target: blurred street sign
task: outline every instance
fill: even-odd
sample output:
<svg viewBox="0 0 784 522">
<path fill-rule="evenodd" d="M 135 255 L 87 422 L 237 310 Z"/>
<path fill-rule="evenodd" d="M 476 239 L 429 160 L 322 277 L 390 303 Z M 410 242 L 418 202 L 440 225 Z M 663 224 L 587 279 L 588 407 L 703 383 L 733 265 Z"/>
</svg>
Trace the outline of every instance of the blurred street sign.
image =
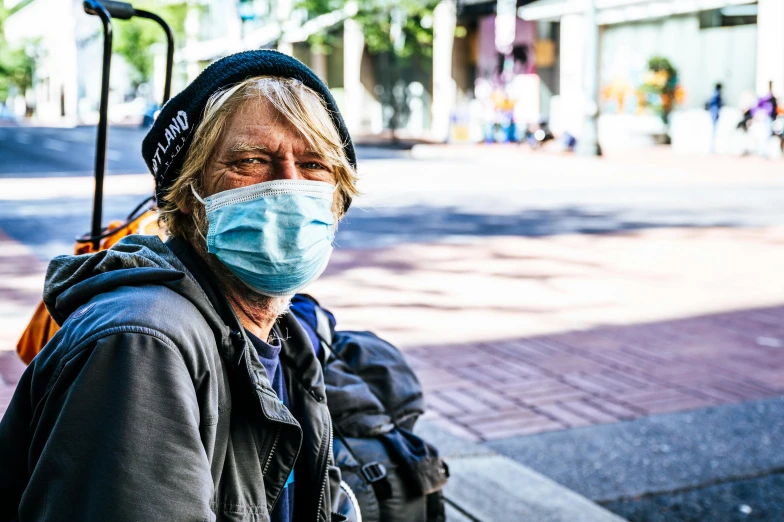
<svg viewBox="0 0 784 522">
<path fill-rule="evenodd" d="M 498 52 L 505 54 L 511 52 L 515 37 L 517 10 L 516 0 L 497 0 L 497 11 L 495 23 L 495 45 Z"/>
</svg>

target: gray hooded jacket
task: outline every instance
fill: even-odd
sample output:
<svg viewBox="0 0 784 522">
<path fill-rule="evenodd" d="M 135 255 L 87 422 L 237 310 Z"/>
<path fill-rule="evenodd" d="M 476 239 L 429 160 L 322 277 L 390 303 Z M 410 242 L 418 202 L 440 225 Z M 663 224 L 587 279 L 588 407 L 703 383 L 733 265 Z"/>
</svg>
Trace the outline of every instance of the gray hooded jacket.
<svg viewBox="0 0 784 522">
<path fill-rule="evenodd" d="M 328 522 L 340 479 L 339 470 L 332 466 L 332 430 L 320 364 L 298 322 L 285 315 L 275 326 L 283 342 L 281 355 L 290 401 L 290 411 L 280 403 L 251 344 L 209 272 L 185 242 L 173 240 L 166 244 L 151 236 L 129 236 L 109 250 L 90 255 L 57 257 L 49 266 L 44 294 L 47 309 L 62 328 L 25 371 L 0 426 L 0 520 L 37 521 L 266 521 L 293 466 L 296 479 L 296 520 Z"/>
</svg>

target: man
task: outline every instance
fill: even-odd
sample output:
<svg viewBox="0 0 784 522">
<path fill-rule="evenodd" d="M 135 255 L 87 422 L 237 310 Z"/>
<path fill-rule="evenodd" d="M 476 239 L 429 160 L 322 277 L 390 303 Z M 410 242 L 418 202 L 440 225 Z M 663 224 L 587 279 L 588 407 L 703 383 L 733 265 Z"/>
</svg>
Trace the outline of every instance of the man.
<svg viewBox="0 0 784 522">
<path fill-rule="evenodd" d="M 130 236 L 109 250 L 89 256 L 58 256 L 49 266 L 43 300 L 61 329 L 24 373 L 0 427 L 0 520 L 38 521 L 141 520 L 190 521 L 221 520 L 241 521 L 340 520 L 330 513 L 339 493 L 340 474 L 332 461 L 332 431 L 320 366 L 305 332 L 286 312 L 290 297 L 319 276 L 328 262 L 337 221 L 355 194 L 355 151 L 328 88 L 299 61 L 274 51 L 248 51 L 217 61 L 165 106 L 143 143 L 142 153 L 155 178 L 161 219 L 171 238 L 165 245 L 155 236 Z"/>
<path fill-rule="evenodd" d="M 706 104 L 706 109 L 709 113 L 712 121 L 711 153 L 715 153 L 718 124 L 721 111 L 724 105 L 722 94 L 723 85 L 720 83 L 715 84 L 714 92 Z"/>
<path fill-rule="evenodd" d="M 757 104 L 752 110 L 753 117 L 752 128 L 756 136 L 759 155 L 766 158 L 770 157 L 770 142 L 773 135 L 773 125 L 778 115 L 778 106 L 777 99 L 773 93 L 773 81 L 768 81 L 768 91 L 758 99 Z"/>
</svg>

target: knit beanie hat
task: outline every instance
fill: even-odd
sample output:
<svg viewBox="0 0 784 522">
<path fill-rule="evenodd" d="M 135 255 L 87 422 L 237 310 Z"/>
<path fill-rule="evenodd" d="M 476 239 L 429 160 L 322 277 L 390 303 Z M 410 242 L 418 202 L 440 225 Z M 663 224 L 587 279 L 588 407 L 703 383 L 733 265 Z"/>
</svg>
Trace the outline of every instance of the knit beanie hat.
<svg viewBox="0 0 784 522">
<path fill-rule="evenodd" d="M 295 79 L 313 90 L 321 97 L 342 140 L 346 156 L 352 167 L 356 168 L 356 156 L 350 136 L 333 97 L 325 84 L 306 66 L 295 58 L 273 50 L 253 50 L 235 54 L 221 59 L 208 66 L 190 85 L 166 103 L 142 143 L 142 155 L 155 180 L 156 200 L 160 206 L 167 191 L 179 174 L 188 149 L 192 142 L 194 132 L 200 123 L 208 100 L 216 91 L 256 76 L 271 76 Z"/>
</svg>

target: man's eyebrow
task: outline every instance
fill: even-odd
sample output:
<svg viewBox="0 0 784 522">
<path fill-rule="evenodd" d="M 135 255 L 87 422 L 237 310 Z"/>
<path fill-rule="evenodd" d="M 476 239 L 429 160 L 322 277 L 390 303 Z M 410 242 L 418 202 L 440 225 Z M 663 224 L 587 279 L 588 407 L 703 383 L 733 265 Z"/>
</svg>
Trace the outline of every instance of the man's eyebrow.
<svg viewBox="0 0 784 522">
<path fill-rule="evenodd" d="M 245 142 L 240 142 L 233 145 L 229 150 L 231 152 L 264 152 L 266 153 L 270 151 L 266 146 L 258 144 L 252 144 Z"/>
</svg>

